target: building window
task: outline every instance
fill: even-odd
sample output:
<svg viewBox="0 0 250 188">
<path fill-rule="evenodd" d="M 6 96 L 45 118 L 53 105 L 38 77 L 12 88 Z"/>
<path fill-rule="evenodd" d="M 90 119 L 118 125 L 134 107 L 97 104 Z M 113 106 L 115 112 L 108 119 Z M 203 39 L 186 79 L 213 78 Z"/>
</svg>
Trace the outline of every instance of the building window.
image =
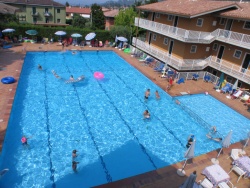
<svg viewBox="0 0 250 188">
<path fill-rule="evenodd" d="M 244 28 L 245 29 L 250 29 L 250 22 L 249 21 L 245 21 Z"/>
<path fill-rule="evenodd" d="M 156 18 L 160 18 L 160 14 L 158 13 L 156 13 Z"/>
<path fill-rule="evenodd" d="M 165 36 L 163 44 L 164 43 L 166 45 L 168 45 L 168 37 L 167 39 Z"/>
<path fill-rule="evenodd" d="M 168 15 L 168 21 L 172 21 L 174 17 L 173 15 Z"/>
<path fill-rule="evenodd" d="M 213 50 L 217 51 L 218 47 L 218 45 L 219 44 L 215 43 L 213 45 Z"/>
<path fill-rule="evenodd" d="M 19 21 L 26 21 L 26 15 L 20 15 L 19 17 Z"/>
<path fill-rule="evenodd" d="M 153 40 L 156 41 L 157 35 L 155 34 L 153 34 Z"/>
<path fill-rule="evenodd" d="M 21 9 L 21 12 L 26 12 L 26 5 L 23 5 Z"/>
<path fill-rule="evenodd" d="M 226 19 L 224 18 L 220 18 L 220 23 L 218 24 L 223 25 L 224 25 L 226 21 Z"/>
<path fill-rule="evenodd" d="M 48 8 L 45 8 L 45 13 L 48 13 Z"/>
<path fill-rule="evenodd" d="M 233 78 L 231 76 L 227 76 L 226 80 L 228 81 L 226 82 L 232 83 Z"/>
<path fill-rule="evenodd" d="M 197 47 L 196 45 L 192 45 L 191 48 L 190 53 L 196 53 Z"/>
<path fill-rule="evenodd" d="M 199 18 L 198 17 L 196 26 L 202 27 L 203 23 L 203 19 Z"/>
<path fill-rule="evenodd" d="M 60 19 L 57 19 L 57 23 L 61 23 Z"/>
<path fill-rule="evenodd" d="M 206 47 L 206 51 L 209 52 L 210 51 L 210 47 Z"/>
<path fill-rule="evenodd" d="M 234 57 L 238 59 L 240 59 L 242 53 L 243 52 L 239 50 L 235 50 L 233 58 Z"/>
<path fill-rule="evenodd" d="M 60 9 L 57 9 L 57 13 L 60 13 Z"/>
</svg>

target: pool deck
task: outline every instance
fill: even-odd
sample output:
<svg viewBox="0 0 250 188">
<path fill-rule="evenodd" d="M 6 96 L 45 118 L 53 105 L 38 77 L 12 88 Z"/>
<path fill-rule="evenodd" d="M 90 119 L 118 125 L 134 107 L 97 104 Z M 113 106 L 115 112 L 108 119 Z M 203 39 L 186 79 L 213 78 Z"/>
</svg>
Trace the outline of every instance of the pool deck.
<svg viewBox="0 0 250 188">
<path fill-rule="evenodd" d="M 12 105 L 14 99 L 19 77 L 26 51 L 61 51 L 62 47 L 58 43 L 42 45 L 40 44 L 34 44 L 26 43 L 19 46 L 15 46 L 9 49 L 0 49 L 0 78 L 7 76 L 12 76 L 18 81 L 13 84 L 0 84 L 0 149 L 1 151 Z M 100 188 L 164 188 L 168 187 L 171 188 L 179 187 L 191 173 L 195 170 L 197 171 L 197 181 L 203 179 L 204 177 L 201 173 L 206 166 L 212 165 L 210 160 L 217 155 L 219 149 L 197 157 L 196 157 L 189 161 L 185 168 L 186 176 L 182 177 L 178 176 L 176 171 L 183 166 L 183 161 L 179 163 L 153 171 L 139 175 L 96 187 Z M 246 110 L 247 108 L 239 99 L 233 100 L 226 98 L 226 94 L 222 94 L 215 91 L 212 83 L 206 83 L 201 80 L 195 81 L 189 80 L 179 85 L 175 83 L 171 89 L 172 90 L 166 91 L 172 96 L 178 96 L 182 94 L 179 92 L 186 92 L 192 94 L 203 93 L 207 92 L 211 95 L 230 107 L 237 111 L 249 119 L 250 119 L 250 113 Z M 108 47 L 100 48 L 83 47 L 83 48 L 71 46 L 64 48 L 70 50 L 74 49 L 79 50 L 113 50 L 122 57 L 134 67 L 140 71 L 155 83 L 163 89 L 166 90 L 167 80 L 160 78 L 160 74 L 156 72 L 149 66 L 145 66 L 135 58 L 117 49 Z M 245 143 L 245 139 L 243 141 L 236 143 L 225 149 L 219 157 L 220 164 L 225 171 L 229 172 L 231 167 L 232 159 L 227 159 L 230 154 L 232 148 L 242 148 Z M 238 183 L 236 183 L 238 176 L 233 172 L 230 173 L 231 181 L 236 188 L 250 188 L 250 178 L 246 179 L 242 178 Z M 247 157 L 250 155 L 250 143 L 245 149 Z M 244 134 L 247 136 L 247 130 Z"/>
</svg>

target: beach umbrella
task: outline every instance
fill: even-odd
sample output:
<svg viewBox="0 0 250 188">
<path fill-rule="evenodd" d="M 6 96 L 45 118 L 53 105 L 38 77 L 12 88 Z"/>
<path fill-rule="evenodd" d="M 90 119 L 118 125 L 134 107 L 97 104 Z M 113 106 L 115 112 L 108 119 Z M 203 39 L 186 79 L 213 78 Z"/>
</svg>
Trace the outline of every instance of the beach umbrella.
<svg viewBox="0 0 250 188">
<path fill-rule="evenodd" d="M 194 172 L 185 180 L 184 184 L 181 185 L 180 188 L 193 188 L 194 186 L 194 184 L 196 180 L 197 174 L 196 176 L 196 171 Z"/>
<path fill-rule="evenodd" d="M 247 137 L 248 137 L 246 142 L 244 146 L 243 145 L 243 149 L 246 147 L 250 138 L 250 130 L 247 135 Z"/>
<path fill-rule="evenodd" d="M 85 36 L 85 40 L 93 40 L 91 39 L 95 38 L 96 34 L 92 32 L 93 33 L 90 33 Z"/>
<path fill-rule="evenodd" d="M 11 33 L 15 31 L 15 29 L 8 28 L 1 31 L 4 33 Z"/>
<path fill-rule="evenodd" d="M 211 162 L 215 164 L 219 164 L 219 162 L 217 158 L 220 157 L 219 156 L 223 148 L 224 146 L 224 148 L 228 148 L 230 145 L 231 144 L 232 130 L 231 130 L 226 137 L 222 140 L 221 145 L 222 146 L 217 156 L 216 157 L 216 158 L 212 158 L 211 161 Z"/>
<path fill-rule="evenodd" d="M 124 42 L 127 42 L 128 41 L 127 38 L 120 36 L 122 37 L 117 37 L 117 40 Z"/>
<path fill-rule="evenodd" d="M 234 84 L 232 88 L 233 90 L 237 90 L 238 84 L 238 79 L 237 79 Z"/>
<path fill-rule="evenodd" d="M 67 35 L 66 34 L 66 32 L 62 31 L 59 31 L 55 32 L 55 34 L 56 35 L 60 36 L 60 40 L 61 40 L 61 36 Z"/>
<path fill-rule="evenodd" d="M 221 73 L 219 81 L 219 88 L 221 86 L 224 80 L 224 73 Z"/>
<path fill-rule="evenodd" d="M 27 34 L 30 35 L 37 35 L 39 33 L 35 30 L 28 30 L 24 32 Z"/>
<path fill-rule="evenodd" d="M 77 38 L 82 37 L 82 35 L 77 33 L 75 33 L 70 36 L 73 37 Z"/>
<path fill-rule="evenodd" d="M 117 43 L 118 42 L 117 35 L 116 35 L 115 39 L 115 43 Z"/>
<path fill-rule="evenodd" d="M 32 35 L 32 40 L 33 38 L 33 36 L 38 34 L 39 33 L 35 30 L 29 30 L 25 31 L 26 34 L 31 35 Z"/>
<path fill-rule="evenodd" d="M 196 141 L 194 140 L 190 147 L 188 148 L 184 156 L 185 159 L 186 157 L 186 159 L 182 168 L 183 169 L 179 169 L 178 168 L 177 173 L 179 176 L 184 176 L 185 174 L 184 168 L 185 168 L 187 161 L 187 160 L 192 158 L 196 155 L 194 153 L 195 149 L 195 145 Z"/>
</svg>

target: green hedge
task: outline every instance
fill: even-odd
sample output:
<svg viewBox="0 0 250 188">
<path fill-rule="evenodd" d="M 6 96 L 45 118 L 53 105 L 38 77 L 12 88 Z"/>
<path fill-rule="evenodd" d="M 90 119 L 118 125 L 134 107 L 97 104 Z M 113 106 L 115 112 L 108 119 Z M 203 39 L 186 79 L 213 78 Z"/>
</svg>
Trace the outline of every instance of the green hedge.
<svg viewBox="0 0 250 188">
<path fill-rule="evenodd" d="M 109 31 L 103 30 L 97 30 L 93 31 L 89 29 L 87 29 L 75 28 L 71 26 L 63 27 L 47 27 L 38 25 L 28 24 L 8 23 L 9 24 L 0 23 L 0 29 L 2 30 L 7 28 L 11 28 L 15 29 L 15 32 L 12 34 L 15 36 L 23 35 L 21 36 L 26 37 L 32 38 L 24 32 L 31 29 L 32 29 L 36 30 L 38 33 L 37 38 L 41 39 L 42 37 L 49 38 L 53 38 L 55 42 L 56 41 L 60 38 L 60 36 L 56 36 L 54 33 L 61 30 L 66 32 L 67 34 L 68 35 L 62 37 L 69 37 L 74 33 L 78 33 L 82 35 L 84 37 L 80 38 L 80 40 L 84 40 L 85 36 L 89 33 L 91 32 L 95 32 L 96 34 L 96 39 L 103 41 L 108 40 L 114 40 L 111 36 Z"/>
</svg>

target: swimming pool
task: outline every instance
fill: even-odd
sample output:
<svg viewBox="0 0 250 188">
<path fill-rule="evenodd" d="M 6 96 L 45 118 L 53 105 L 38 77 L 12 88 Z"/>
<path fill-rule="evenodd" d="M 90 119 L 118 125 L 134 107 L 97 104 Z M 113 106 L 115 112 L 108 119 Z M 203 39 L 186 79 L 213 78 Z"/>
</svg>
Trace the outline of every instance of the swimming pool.
<svg viewBox="0 0 250 188">
<path fill-rule="evenodd" d="M 196 141 L 196 155 L 206 153 L 219 147 L 218 143 L 208 140 L 205 136 L 208 131 L 208 127 L 201 125 L 199 120 L 182 109 L 185 101 L 180 98 L 182 105 L 177 105 L 171 97 L 113 52 L 93 52 L 83 51 L 73 55 L 69 52 L 31 52 L 27 53 L 21 74 L 10 118 L 1 157 L 1 169 L 6 168 L 11 169 L 0 181 L 0 187 L 88 187 L 106 183 L 160 168 L 184 160 L 183 155 L 186 150 L 187 137 L 191 134 L 195 135 Z M 63 80 L 59 80 L 51 73 L 53 69 L 63 78 L 67 79 L 72 75 L 76 78 L 84 73 L 86 79 L 82 82 L 66 85 Z M 78 173 L 73 172 L 71 166 L 72 160 L 71 153 L 73 149 L 77 149 L 79 154 L 77 158 L 78 163 Z M 29 136 L 29 148 L 22 146 L 20 142 L 22 135 Z M 143 121 L 142 114 L 145 109 L 148 109 L 152 117 L 150 121 Z M 97 80 L 92 76 L 96 70 L 105 74 L 104 80 Z M 147 88 L 151 88 L 151 95 L 148 101 L 144 102 L 144 93 Z M 158 90 L 161 96 L 161 100 L 156 100 L 154 96 L 154 90 Z M 38 64 L 42 64 L 43 72 L 37 69 Z M 213 120 L 207 123 L 213 125 Z M 233 136 L 234 140 L 239 139 Z"/>
</svg>

